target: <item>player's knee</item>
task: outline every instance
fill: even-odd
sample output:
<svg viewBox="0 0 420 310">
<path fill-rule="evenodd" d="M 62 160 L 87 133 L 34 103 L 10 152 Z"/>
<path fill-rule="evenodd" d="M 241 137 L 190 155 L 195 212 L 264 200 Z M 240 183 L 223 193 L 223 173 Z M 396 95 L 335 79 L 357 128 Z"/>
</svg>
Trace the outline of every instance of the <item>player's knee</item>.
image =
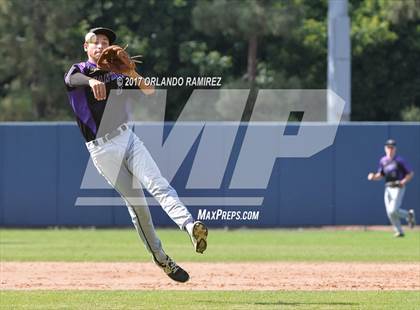
<svg viewBox="0 0 420 310">
<path fill-rule="evenodd" d="M 387 213 L 390 218 L 393 218 L 398 216 L 398 213 L 396 209 L 391 209 L 393 210 L 389 210 Z"/>
</svg>

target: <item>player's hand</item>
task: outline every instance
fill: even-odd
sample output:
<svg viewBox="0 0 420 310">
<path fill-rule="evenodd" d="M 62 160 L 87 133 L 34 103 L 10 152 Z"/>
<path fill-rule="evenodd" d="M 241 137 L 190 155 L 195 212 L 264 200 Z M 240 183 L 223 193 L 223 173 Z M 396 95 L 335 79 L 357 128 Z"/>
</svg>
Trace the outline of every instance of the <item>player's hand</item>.
<svg viewBox="0 0 420 310">
<path fill-rule="evenodd" d="M 367 180 L 371 180 L 370 181 L 374 179 L 374 175 L 376 174 L 373 173 L 369 173 L 367 177 L 369 179 Z"/>
<path fill-rule="evenodd" d="M 89 85 L 91 88 L 93 92 L 95 99 L 99 101 L 101 100 L 105 100 L 106 98 L 106 88 L 104 83 L 99 81 L 95 79 L 90 79 L 89 81 Z"/>
</svg>

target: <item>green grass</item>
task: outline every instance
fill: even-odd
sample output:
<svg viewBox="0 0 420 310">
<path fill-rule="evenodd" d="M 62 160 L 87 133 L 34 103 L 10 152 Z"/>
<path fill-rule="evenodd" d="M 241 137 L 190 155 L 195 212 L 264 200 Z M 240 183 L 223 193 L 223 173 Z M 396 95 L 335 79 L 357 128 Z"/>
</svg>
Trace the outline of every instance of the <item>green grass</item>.
<svg viewBox="0 0 420 310">
<path fill-rule="evenodd" d="M 293 292 L 249 291 L 235 292 L 227 291 L 0 291 L 0 309 L 170 309 L 362 309 L 420 309 L 420 292 L 400 291 L 351 291 Z M 391 232 L 367 231 L 291 230 L 210 230 L 209 247 L 206 255 L 197 255 L 193 251 L 186 234 L 176 230 L 159 230 L 158 233 L 162 240 L 166 251 L 180 261 L 309 261 L 420 262 L 420 231 L 408 231 L 404 239 L 394 239 Z M 0 257 L 2 261 L 150 261 L 150 257 L 132 229 L 50 229 L 46 230 L 2 229 L 0 233 Z"/>
<path fill-rule="evenodd" d="M 412 292 L 390 291 L 384 292 L 285 292 L 240 292 L 226 291 L 222 292 L 174 291 L 149 291 L 145 292 L 135 291 L 57 291 L 53 292 L 47 291 L 1 291 L 0 296 L 0 303 L 1 309 L 114 309 L 234 309 L 419 309 L 420 299 L 420 292 Z"/>
<path fill-rule="evenodd" d="M 237 261 L 335 261 L 420 262 L 420 231 L 407 231 L 406 238 L 393 239 L 392 232 L 370 231 L 293 230 L 211 230 L 209 236 L 209 247 L 204 256 L 195 254 L 186 233 L 178 230 L 158 230 L 166 252 L 180 261 L 216 261 L 220 262 Z M 1 229 L 0 234 L 0 260 L 7 261 L 150 261 L 150 257 L 133 229 L 41 229 L 37 230 L 13 229 Z"/>
</svg>

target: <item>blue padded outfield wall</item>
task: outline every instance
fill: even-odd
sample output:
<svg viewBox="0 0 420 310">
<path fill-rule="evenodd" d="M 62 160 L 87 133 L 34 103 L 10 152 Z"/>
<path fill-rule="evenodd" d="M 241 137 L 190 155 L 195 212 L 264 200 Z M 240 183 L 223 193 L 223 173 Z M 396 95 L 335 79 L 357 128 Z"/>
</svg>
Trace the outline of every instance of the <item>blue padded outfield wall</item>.
<svg viewBox="0 0 420 310">
<path fill-rule="evenodd" d="M 267 190 L 248 191 L 250 195 L 264 196 L 263 205 L 256 207 L 238 206 L 234 207 L 188 206 L 194 217 L 198 215 L 199 209 L 208 211 L 222 209 L 229 211 L 259 211 L 259 221 L 244 221 L 230 220 L 206 221 L 211 226 L 288 227 L 330 225 L 379 225 L 388 224 L 383 201 L 383 182 L 368 182 L 366 178 L 368 172 L 376 170 L 380 156 L 384 153 L 383 142 L 391 137 L 397 140 L 399 153 L 410 163 L 416 174 L 406 191 L 403 208 L 417 210 L 417 222 L 420 222 L 420 123 L 345 123 L 340 125 L 333 145 L 309 158 L 282 158 L 276 160 Z M 74 123 L 2 123 L 0 127 L 0 225 L 4 227 L 87 226 L 112 227 L 132 225 L 126 207 L 89 206 L 75 206 L 76 197 L 90 196 L 118 196 L 114 191 L 107 189 L 79 189 L 88 161 L 88 153 L 78 128 Z M 194 153 L 188 155 L 172 183 L 182 197 L 188 195 L 184 189 Z M 150 207 L 156 226 L 174 226 L 168 216 L 158 207 Z M 211 190 L 194 191 L 196 196 L 212 194 Z M 230 160 L 227 170 L 232 172 L 235 162 Z M 239 151 L 239 145 L 234 144 L 233 151 Z M 231 195 L 226 189 L 224 195 Z"/>
</svg>

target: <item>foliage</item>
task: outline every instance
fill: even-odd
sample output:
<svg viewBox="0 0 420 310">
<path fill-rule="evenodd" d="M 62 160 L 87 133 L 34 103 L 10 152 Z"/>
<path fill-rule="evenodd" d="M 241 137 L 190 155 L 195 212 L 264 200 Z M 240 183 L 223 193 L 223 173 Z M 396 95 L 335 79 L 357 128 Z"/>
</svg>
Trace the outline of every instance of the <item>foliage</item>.
<svg viewBox="0 0 420 310">
<path fill-rule="evenodd" d="M 401 120 L 401 111 L 406 107 L 411 105 L 420 106 L 420 90 L 417 86 L 420 82 L 420 76 L 417 63 L 420 50 L 419 41 L 420 37 L 419 16 L 406 13 L 407 5 L 400 5 L 400 1 L 367 0 L 354 3 L 351 11 L 352 19 L 352 43 L 353 47 L 352 68 L 352 120 L 366 120 L 389 121 Z M 420 1 L 412 2 L 412 10 L 415 6 L 420 12 Z M 408 0 L 407 4 L 412 0 Z"/>
<path fill-rule="evenodd" d="M 199 75 L 209 75 L 224 76 L 227 72 L 232 66 L 232 56 L 223 56 L 220 52 L 215 50 L 209 52 L 206 42 L 188 41 L 184 42 L 180 45 L 179 52 L 181 62 L 191 66 L 197 67 Z"/>
<path fill-rule="evenodd" d="M 404 108 L 402 112 L 401 113 L 401 117 L 403 121 L 415 121 L 420 122 L 420 107 L 413 106 L 409 106 L 409 107 Z"/>
<path fill-rule="evenodd" d="M 0 65 L 0 120 L 73 120 L 62 77 L 72 64 L 86 58 L 81 43 L 89 27 L 104 26 L 112 28 L 117 32 L 120 44 L 129 44 L 129 53 L 144 55 L 143 64 L 137 68 L 144 76 L 222 76 L 223 88 L 236 87 L 276 88 L 326 88 L 327 54 L 327 23 L 328 1 L 222 0 L 203 1 L 199 0 L 100 1 L 36 0 L 0 0 L 0 57 L 4 60 Z M 418 56 L 420 52 L 420 1 L 352 0 L 349 4 L 349 15 L 351 19 L 352 59 L 352 120 L 380 121 L 413 119 L 412 115 L 420 106 L 420 76 L 418 68 Z M 175 120 L 193 89 L 179 87 L 168 89 L 166 119 Z"/>
</svg>

